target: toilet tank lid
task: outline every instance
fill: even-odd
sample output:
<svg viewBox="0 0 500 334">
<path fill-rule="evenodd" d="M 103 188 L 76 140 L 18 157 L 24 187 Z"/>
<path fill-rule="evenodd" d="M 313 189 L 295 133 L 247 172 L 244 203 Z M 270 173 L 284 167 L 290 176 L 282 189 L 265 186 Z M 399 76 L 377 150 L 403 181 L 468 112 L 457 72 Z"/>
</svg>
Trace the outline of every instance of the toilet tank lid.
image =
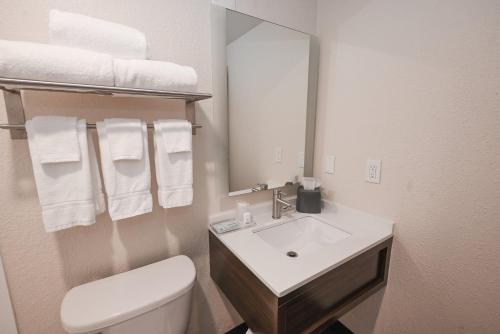
<svg viewBox="0 0 500 334">
<path fill-rule="evenodd" d="M 186 256 L 180 255 L 142 267 L 75 287 L 69 291 L 64 298 L 61 307 L 61 318 L 63 326 L 68 333 L 79 333 L 92 331 L 114 325 L 150 311 L 167 303 L 189 291 L 193 286 L 196 274 L 193 262 Z"/>
</svg>

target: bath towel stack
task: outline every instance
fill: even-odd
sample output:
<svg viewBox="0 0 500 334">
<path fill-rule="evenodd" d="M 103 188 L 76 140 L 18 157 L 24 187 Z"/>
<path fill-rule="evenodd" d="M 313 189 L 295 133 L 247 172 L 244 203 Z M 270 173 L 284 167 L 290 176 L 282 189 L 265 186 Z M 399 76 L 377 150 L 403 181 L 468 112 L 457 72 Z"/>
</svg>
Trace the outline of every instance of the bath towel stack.
<svg viewBox="0 0 500 334">
<path fill-rule="evenodd" d="M 110 55 L 81 49 L 35 43 L 15 41 L 0 40 L 0 76 L 9 78 L 71 83 L 88 84 L 95 85 L 110 86 L 114 86 L 114 78 L 113 59 Z"/>
<path fill-rule="evenodd" d="M 94 18 L 78 14 L 55 10 L 51 10 L 49 16 L 49 29 L 50 43 L 56 45 L 86 49 L 96 52 L 109 54 L 116 58 L 129 59 L 147 59 L 147 41 L 145 35 L 141 32 L 133 28 L 123 25 Z"/>
<path fill-rule="evenodd" d="M 123 25 L 78 14 L 64 12 L 57 10 L 50 10 L 49 27 L 50 45 L 35 43 L 0 40 L 0 77 L 70 83 L 143 89 L 187 92 L 196 90 L 198 80 L 195 69 L 169 62 L 147 60 L 148 44 L 145 35 L 136 29 Z"/>
<path fill-rule="evenodd" d="M 43 81 L 170 91 L 195 91 L 197 84 L 197 74 L 193 68 L 168 62 L 147 60 L 148 44 L 144 34 L 133 28 L 81 15 L 52 10 L 49 18 L 50 44 L 0 40 L 0 77 Z M 40 116 L 26 122 L 26 126 L 35 179 L 40 202 L 45 230 L 51 232 L 78 225 L 90 225 L 94 223 L 96 215 L 104 212 L 106 208 L 99 170 L 92 138 L 87 135 L 86 121 L 74 117 Z M 152 211 L 151 180 L 146 122 L 134 119 L 107 119 L 97 123 L 102 169 L 107 196 L 108 210 L 113 221 L 128 218 Z M 158 183 L 158 194 L 160 206 L 167 208 L 190 205 L 193 199 L 192 131 L 190 122 L 179 120 L 164 120 L 155 122 L 154 142 L 155 146 L 155 164 Z"/>
</svg>

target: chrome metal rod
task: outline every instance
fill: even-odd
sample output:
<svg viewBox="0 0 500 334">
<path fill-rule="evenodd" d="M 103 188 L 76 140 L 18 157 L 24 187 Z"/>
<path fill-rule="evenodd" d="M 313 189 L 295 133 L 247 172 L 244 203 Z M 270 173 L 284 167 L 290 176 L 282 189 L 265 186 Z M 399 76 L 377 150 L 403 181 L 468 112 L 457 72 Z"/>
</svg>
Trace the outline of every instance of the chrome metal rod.
<svg viewBox="0 0 500 334">
<path fill-rule="evenodd" d="M 0 77 L 0 89 L 11 91 L 27 90 L 50 91 L 60 92 L 81 93 L 85 93 L 101 95 L 132 96 L 145 97 L 157 97 L 169 99 L 180 99 L 188 102 L 192 102 L 211 98 L 213 96 L 209 93 L 193 92 L 165 91 L 161 90 L 146 89 L 130 88 L 107 86 L 55 82 L 20 79 L 16 79 Z"/>
<path fill-rule="evenodd" d="M 16 130 L 14 129 L 20 130 L 25 129 L 25 125 L 23 124 L 0 124 L 0 129 L 1 129 Z M 94 129 L 96 128 L 96 124 L 94 123 L 87 123 L 87 128 L 90 129 Z M 198 129 L 204 127 L 201 125 L 193 124 L 192 127 L 194 129 Z M 150 129 L 154 128 L 154 124 L 152 123 L 148 123 L 146 127 Z"/>
</svg>

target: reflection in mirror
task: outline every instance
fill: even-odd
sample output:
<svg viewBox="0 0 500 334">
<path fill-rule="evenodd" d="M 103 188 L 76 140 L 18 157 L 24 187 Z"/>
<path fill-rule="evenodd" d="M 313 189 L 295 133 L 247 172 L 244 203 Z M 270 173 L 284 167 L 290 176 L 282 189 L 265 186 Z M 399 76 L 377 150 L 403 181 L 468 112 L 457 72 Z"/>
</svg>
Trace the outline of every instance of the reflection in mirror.
<svg viewBox="0 0 500 334">
<path fill-rule="evenodd" d="M 224 46 L 220 41 L 222 36 L 215 37 L 219 42 L 212 45 L 225 50 L 214 50 L 214 57 L 223 57 L 226 66 L 214 66 L 214 81 L 220 81 L 224 75 L 228 129 L 229 191 L 231 195 L 275 188 L 296 182 L 304 173 L 304 168 L 307 164 L 312 170 L 312 160 L 312 152 L 306 153 L 306 124 L 309 119 L 308 108 L 309 87 L 310 49 L 311 37 L 307 34 L 240 13 L 219 8 L 215 10 L 213 24 L 224 27 Z M 213 29 L 212 33 L 220 34 L 222 29 Z"/>
</svg>

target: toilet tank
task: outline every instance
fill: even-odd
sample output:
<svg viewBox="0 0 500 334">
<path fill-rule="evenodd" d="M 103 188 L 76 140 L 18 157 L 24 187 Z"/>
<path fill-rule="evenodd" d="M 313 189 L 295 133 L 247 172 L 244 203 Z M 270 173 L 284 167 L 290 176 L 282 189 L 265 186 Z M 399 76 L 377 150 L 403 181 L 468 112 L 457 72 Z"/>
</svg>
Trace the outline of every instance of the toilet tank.
<svg viewBox="0 0 500 334">
<path fill-rule="evenodd" d="M 189 317 L 191 293 L 196 274 L 194 264 L 188 257 L 180 255 L 136 269 L 75 287 L 66 294 L 61 306 L 61 319 L 64 329 L 69 333 L 137 333 L 137 331 L 151 333 L 181 334 L 185 330 Z"/>
</svg>

